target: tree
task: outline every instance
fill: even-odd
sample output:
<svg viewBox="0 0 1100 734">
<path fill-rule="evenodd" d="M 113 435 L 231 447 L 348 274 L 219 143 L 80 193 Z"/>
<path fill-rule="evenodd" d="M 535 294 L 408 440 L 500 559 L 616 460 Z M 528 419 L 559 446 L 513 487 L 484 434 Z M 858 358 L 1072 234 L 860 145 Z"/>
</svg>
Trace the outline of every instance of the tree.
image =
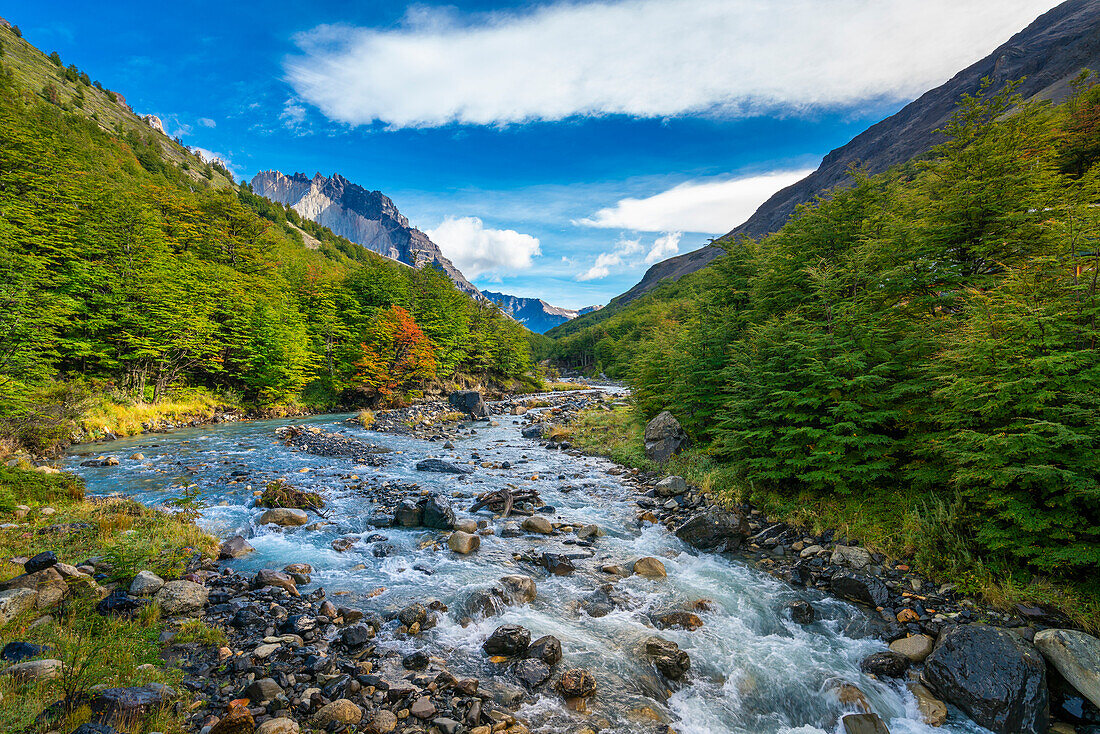
<svg viewBox="0 0 1100 734">
<path fill-rule="evenodd" d="M 435 378 L 438 366 L 433 345 L 407 311 L 395 305 L 380 311 L 363 335 L 362 356 L 357 364 L 356 381 L 360 389 L 380 397 L 387 397 L 397 392 L 407 392 L 430 380 Z"/>
</svg>

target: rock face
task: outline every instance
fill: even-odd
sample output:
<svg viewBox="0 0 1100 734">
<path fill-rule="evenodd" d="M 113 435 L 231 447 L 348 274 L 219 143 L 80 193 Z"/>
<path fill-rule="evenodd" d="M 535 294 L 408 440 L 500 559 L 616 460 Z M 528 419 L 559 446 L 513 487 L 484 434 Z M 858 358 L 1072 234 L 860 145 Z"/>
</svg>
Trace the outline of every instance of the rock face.
<svg viewBox="0 0 1100 734">
<path fill-rule="evenodd" d="M 963 93 L 977 93 L 983 76 L 995 80 L 989 94 L 995 93 L 1007 81 L 1024 79 L 1017 91 L 1025 98 L 1063 100 L 1070 91 L 1068 82 L 1084 67 L 1100 71 L 1100 15 L 1093 0 L 1078 2 L 1064 2 L 1046 13 L 983 59 L 960 72 L 943 85 L 929 91 L 892 116 L 872 126 L 845 145 L 827 154 L 816 172 L 771 196 L 750 218 L 721 239 L 731 239 L 741 234 L 759 238 L 780 228 L 799 204 L 805 203 L 828 190 L 848 182 L 848 168 L 858 161 L 870 175 L 918 156 L 944 140 L 936 131 L 942 128 Z M 639 283 L 612 301 L 613 306 L 624 306 L 668 279 L 676 280 L 698 270 L 725 253 L 721 246 L 710 245 L 652 265 Z"/>
<path fill-rule="evenodd" d="M 932 691 L 959 708 L 977 723 L 999 734 L 1046 734 L 1049 718 L 1046 667 L 1043 657 L 1034 646 L 1007 630 L 979 624 L 958 625 L 943 633 L 934 652 L 926 660 L 921 679 Z"/>
<path fill-rule="evenodd" d="M 1080 631 L 1059 629 L 1050 629 L 1041 631 L 1035 635 L 1034 643 L 1049 662 L 1074 688 L 1095 705 L 1100 707 L 1100 640 Z"/>
<path fill-rule="evenodd" d="M 693 516 L 675 530 L 675 534 L 679 539 L 700 550 L 713 551 L 730 551 L 738 548 L 750 532 L 747 520 L 732 512 L 715 507 L 710 507 L 706 511 Z"/>
<path fill-rule="evenodd" d="M 290 206 L 302 216 L 329 228 L 335 233 L 379 254 L 419 269 L 428 266 L 436 267 L 446 273 L 459 289 L 476 298 L 483 299 L 478 289 L 471 284 L 425 233 L 412 227 L 390 199 L 379 191 L 369 191 L 336 173 L 330 179 L 317 173 L 312 179 L 302 173 L 287 176 L 277 171 L 260 171 L 252 180 L 251 185 L 256 194 Z"/>
<path fill-rule="evenodd" d="M 667 462 L 670 457 L 681 450 L 686 445 L 688 438 L 686 433 L 672 414 L 668 411 L 663 411 L 650 421 L 645 428 L 644 436 L 645 454 L 648 459 L 661 463 Z"/>
<path fill-rule="evenodd" d="M 489 291 L 482 291 L 483 295 L 490 301 L 498 306 L 504 313 L 536 333 L 543 333 L 584 313 L 599 310 L 599 306 L 589 307 L 579 310 L 575 310 L 553 306 L 540 299 L 520 297 Z"/>
</svg>

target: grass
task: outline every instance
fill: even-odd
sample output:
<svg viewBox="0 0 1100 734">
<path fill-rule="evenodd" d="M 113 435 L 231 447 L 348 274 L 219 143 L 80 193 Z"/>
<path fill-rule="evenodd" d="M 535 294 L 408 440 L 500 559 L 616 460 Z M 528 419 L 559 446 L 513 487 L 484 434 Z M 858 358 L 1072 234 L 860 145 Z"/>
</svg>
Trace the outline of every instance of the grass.
<svg viewBox="0 0 1100 734">
<path fill-rule="evenodd" d="M 280 479 L 267 484 L 263 493 L 257 502 L 259 506 L 270 508 L 320 509 L 324 507 L 324 501 L 320 494 L 296 489 L 290 486 L 284 481 Z"/>
<path fill-rule="evenodd" d="M 60 560 L 75 566 L 95 556 L 111 564 L 110 577 L 125 582 L 139 570 L 148 569 L 169 580 L 183 573 L 187 559 L 195 554 L 214 555 L 217 542 L 188 520 L 189 514 L 172 515 L 150 509 L 127 498 L 87 498 L 80 478 L 66 474 L 49 475 L 13 467 L 0 467 L 0 520 L 21 522 L 20 526 L 0 530 L 0 559 L 52 550 Z M 51 646 L 49 656 L 62 660 L 62 677 L 52 682 L 17 684 L 7 676 L 0 676 L 0 731 L 25 732 L 70 731 L 91 718 L 86 705 L 60 712 L 60 720 L 35 722 L 45 708 L 67 697 L 74 701 L 95 687 L 132 686 L 153 682 L 177 686 L 181 673 L 164 667 L 159 640 L 163 627 L 157 605 L 151 605 L 130 621 L 96 614 L 90 600 L 74 599 L 51 611 L 50 621 L 34 624 L 37 613 L 30 613 L 0 629 L 0 641 L 19 640 Z M 183 722 L 167 708 L 152 714 L 127 731 L 134 734 L 157 731 L 175 734 L 183 731 Z M 184 641 L 219 644 L 219 631 L 199 623 L 183 624 Z M 21 569 L 13 563 L 0 563 L 0 579 L 15 576 Z M 43 532 L 48 525 L 82 523 L 72 532 Z M 25 518 L 12 517 L 16 503 L 31 508 Z M 41 509 L 48 506 L 57 512 L 44 516 Z"/>
<path fill-rule="evenodd" d="M 195 643 L 206 646 L 222 645 L 227 642 L 227 638 L 223 630 L 215 626 L 211 626 L 198 619 L 189 619 L 182 624 L 176 633 L 173 641 L 177 644 L 186 644 Z"/>
<path fill-rule="evenodd" d="M 158 403 L 132 401 L 104 394 L 96 396 L 81 422 L 81 428 L 92 438 L 102 437 L 108 432 L 121 436 L 139 435 L 148 427 L 164 421 L 176 423 L 194 420 L 209 420 L 217 411 L 239 406 L 227 405 L 227 400 L 200 389 L 175 390 L 169 398 Z"/>
<path fill-rule="evenodd" d="M 366 429 L 370 429 L 375 423 L 375 417 L 374 412 L 368 409 L 365 409 L 358 412 L 357 419 L 361 426 Z"/>
<path fill-rule="evenodd" d="M 1100 631 L 1100 580 L 1072 583 L 1042 578 L 1012 570 L 1004 560 L 980 557 L 968 537 L 958 498 L 942 492 L 902 491 L 856 495 L 821 494 L 808 491 L 787 494 L 745 482 L 731 465 L 719 462 L 698 447 L 674 456 L 664 468 L 645 458 L 643 428 L 629 407 L 621 407 L 608 411 L 585 411 L 569 427 L 571 443 L 578 449 L 603 456 L 626 466 L 682 476 L 715 500 L 729 505 L 750 502 L 769 517 L 817 534 L 831 528 L 888 557 L 908 560 L 929 578 L 956 584 L 963 593 L 979 596 L 997 609 L 1010 610 L 1017 604 L 1037 604 L 1063 612 L 1080 627 L 1094 633 Z"/>
</svg>

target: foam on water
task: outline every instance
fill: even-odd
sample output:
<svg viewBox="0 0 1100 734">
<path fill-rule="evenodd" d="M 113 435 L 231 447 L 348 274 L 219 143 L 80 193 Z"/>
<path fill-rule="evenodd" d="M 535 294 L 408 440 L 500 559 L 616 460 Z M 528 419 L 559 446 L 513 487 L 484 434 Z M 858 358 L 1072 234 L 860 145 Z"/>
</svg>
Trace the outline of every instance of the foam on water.
<svg viewBox="0 0 1100 734">
<path fill-rule="evenodd" d="M 201 522 L 216 535 L 244 534 L 257 551 L 231 564 L 244 572 L 305 561 L 314 567 L 313 584 L 351 593 L 334 601 L 378 613 L 436 597 L 455 610 L 472 589 L 489 587 L 505 574 L 528 573 L 537 577 L 537 601 L 462 628 L 450 615 L 421 637 L 394 645 L 403 653 L 423 648 L 446 659 L 455 674 L 478 676 L 490 690 L 495 676 L 514 685 L 506 671 L 488 661 L 479 646 L 500 623 L 526 626 L 534 638 L 551 633 L 562 641 L 565 667 L 589 667 L 600 684 L 592 709 L 621 732 L 646 731 L 655 712 L 684 734 L 731 732 L 759 734 L 834 734 L 842 711 L 825 684 L 835 677 L 857 684 L 895 734 L 983 732 L 954 712 L 948 724 L 937 731 L 922 724 L 913 698 L 900 683 L 891 686 L 860 673 L 860 659 L 885 647 L 879 640 L 847 637 L 842 630 L 864 613 L 849 604 L 812 591 L 796 590 L 739 560 L 694 552 L 659 525 L 636 528 L 634 496 L 605 460 L 546 451 L 520 437 L 510 418 L 501 416 L 499 428 L 476 424 L 478 434 L 456 440 L 456 451 L 444 451 L 439 444 L 347 427 L 340 416 L 228 424 L 120 440 L 101 447 L 124 460 L 119 468 L 79 468 L 79 456 L 70 456 L 70 468 L 86 477 L 91 492 L 126 492 L 153 506 L 179 495 L 181 487 L 193 484 L 208 505 Z M 513 560 L 513 552 L 563 549 L 559 539 L 530 536 L 519 538 L 484 537 L 479 552 L 462 558 L 436 543 L 422 548 L 422 541 L 445 537 L 427 529 L 376 529 L 367 522 L 374 509 L 368 497 L 346 488 L 352 475 L 419 484 L 423 489 L 467 496 L 509 485 L 534 486 L 564 521 L 596 524 L 608 533 L 595 544 L 595 557 L 572 576 L 550 578 Z M 320 491 L 326 496 L 329 526 L 320 529 L 256 527 L 252 493 L 279 476 L 298 488 Z M 274 428 L 292 423 L 305 423 L 348 433 L 393 450 L 379 469 L 293 451 L 275 440 Z M 616 594 L 630 598 L 627 607 L 593 619 L 576 606 L 611 578 L 585 568 L 604 563 L 625 565 L 642 556 L 659 557 L 669 573 L 664 581 L 630 577 L 616 584 Z M 672 692 L 638 651 L 654 633 L 677 643 L 692 656 L 691 683 Z M 532 723 L 551 731 L 578 727 L 577 715 L 566 711 L 557 695 L 549 690 L 519 711 Z M 427 456 L 466 461 L 476 451 L 483 461 L 512 462 L 510 471 L 477 468 L 469 477 L 418 473 L 414 463 Z M 696 632 L 654 629 L 649 615 L 679 608 L 700 598 L 712 601 L 711 610 L 698 612 L 705 625 Z M 805 598 L 816 607 L 820 620 L 806 627 L 795 624 L 783 610 L 786 602 Z M 378 532 L 395 548 L 386 558 L 375 558 L 366 539 Z M 333 539 L 346 536 L 360 538 L 351 550 L 340 554 L 329 547 Z M 249 472 L 242 482 L 229 484 L 234 469 Z M 142 464 L 124 459 L 136 451 L 146 454 Z M 77 446 L 77 453 L 100 453 Z"/>
</svg>

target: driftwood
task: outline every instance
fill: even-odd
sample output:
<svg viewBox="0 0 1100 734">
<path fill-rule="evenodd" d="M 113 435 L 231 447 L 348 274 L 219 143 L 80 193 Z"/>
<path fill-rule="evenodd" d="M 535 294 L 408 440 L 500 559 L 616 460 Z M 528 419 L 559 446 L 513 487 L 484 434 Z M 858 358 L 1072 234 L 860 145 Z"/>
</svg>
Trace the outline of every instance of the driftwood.
<svg viewBox="0 0 1100 734">
<path fill-rule="evenodd" d="M 506 488 L 479 495 L 477 502 L 470 507 L 470 512 L 475 512 L 481 509 L 486 508 L 506 518 L 511 514 L 531 514 L 524 511 L 514 509 L 515 504 L 525 502 L 537 504 L 541 503 L 537 490 L 532 489 L 514 490 Z"/>
</svg>

